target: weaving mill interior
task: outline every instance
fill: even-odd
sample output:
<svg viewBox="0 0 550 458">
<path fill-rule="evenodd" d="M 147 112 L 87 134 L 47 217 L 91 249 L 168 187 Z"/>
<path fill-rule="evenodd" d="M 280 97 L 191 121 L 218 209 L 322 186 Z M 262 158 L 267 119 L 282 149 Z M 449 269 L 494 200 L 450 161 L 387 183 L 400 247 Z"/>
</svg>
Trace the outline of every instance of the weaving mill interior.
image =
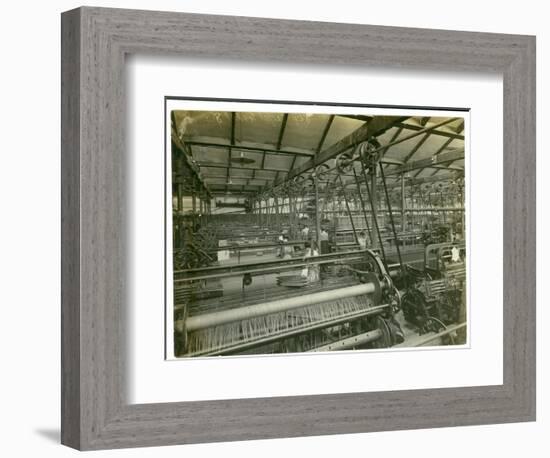
<svg viewBox="0 0 550 458">
<path fill-rule="evenodd" d="M 171 142 L 174 356 L 179 357 L 264 354 L 459 345 L 467 343 L 466 309 L 465 170 L 465 117 L 397 116 L 171 110 Z"/>
</svg>

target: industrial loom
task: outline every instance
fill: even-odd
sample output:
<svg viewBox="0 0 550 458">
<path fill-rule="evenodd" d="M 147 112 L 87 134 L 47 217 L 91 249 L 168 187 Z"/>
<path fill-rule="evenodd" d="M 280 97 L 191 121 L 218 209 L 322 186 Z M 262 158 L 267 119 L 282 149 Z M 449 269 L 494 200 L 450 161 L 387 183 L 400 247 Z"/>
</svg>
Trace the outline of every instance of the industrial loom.
<svg viewBox="0 0 550 458">
<path fill-rule="evenodd" d="M 298 258 L 174 271 L 175 323 L 174 341 L 176 357 L 205 356 L 254 353 L 275 353 L 342 350 L 357 348 L 389 347 L 401 341 L 402 333 L 392 314 L 400 307 L 400 296 L 378 254 L 370 250 L 359 250 L 343 253 L 324 254 L 308 259 Z M 287 287 L 264 281 L 267 276 L 276 276 L 289 271 L 298 271 L 313 264 L 332 273 L 323 280 L 301 287 Z M 207 293 L 211 284 L 223 289 L 229 282 L 241 284 L 240 291 L 214 296 Z"/>
</svg>

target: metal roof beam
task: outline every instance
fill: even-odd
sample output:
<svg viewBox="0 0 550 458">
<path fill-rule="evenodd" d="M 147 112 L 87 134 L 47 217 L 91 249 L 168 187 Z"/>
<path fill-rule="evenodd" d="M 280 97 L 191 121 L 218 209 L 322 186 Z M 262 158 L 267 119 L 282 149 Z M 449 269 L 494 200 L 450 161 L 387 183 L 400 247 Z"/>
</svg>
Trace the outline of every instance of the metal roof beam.
<svg viewBox="0 0 550 458">
<path fill-rule="evenodd" d="M 201 167 L 208 168 L 234 169 L 249 170 L 261 171 L 284 172 L 288 172 L 288 169 L 284 168 L 262 168 L 246 166 L 239 166 L 229 165 L 211 162 L 200 161 L 196 163 Z"/>
<path fill-rule="evenodd" d="M 402 160 L 401 160 L 394 158 L 383 157 L 380 161 L 381 163 L 389 165 L 403 165 L 406 163 Z"/>
<path fill-rule="evenodd" d="M 451 172 L 446 174 L 442 174 L 435 176 L 415 178 L 405 179 L 405 185 L 408 186 L 425 183 L 435 182 L 442 181 L 451 181 L 459 177 L 464 175 L 458 172 L 457 172 Z M 400 179 L 399 181 L 391 184 L 388 184 L 388 188 L 401 187 Z"/>
<path fill-rule="evenodd" d="M 357 145 L 369 139 L 382 134 L 399 122 L 407 118 L 391 116 L 380 116 L 372 118 L 370 122 L 363 125 L 348 135 L 332 145 L 309 160 L 301 166 L 289 172 L 287 179 L 291 179 L 329 160 L 348 149 Z M 279 185 L 283 180 L 280 182 L 274 184 Z"/>
<path fill-rule="evenodd" d="M 387 153 L 390 147 L 386 147 L 386 148 L 382 150 L 380 155 L 381 159 L 380 162 L 387 164 L 386 168 L 390 165 L 392 165 L 392 162 L 388 162 L 388 159 L 392 160 L 390 159 L 392 158 L 386 158 L 385 156 Z M 390 144 L 396 140 L 403 130 L 403 127 L 399 127 L 395 133 L 392 136 L 390 140 Z M 397 165 L 401 165 L 405 162 L 401 161 L 398 161 L 401 163 Z"/>
<path fill-rule="evenodd" d="M 431 135 L 431 132 L 427 132 L 414 147 L 407 155 L 403 160 L 406 163 L 411 159 L 425 142 Z"/>
<path fill-rule="evenodd" d="M 464 140 L 464 135 L 461 135 L 457 133 L 447 132 L 439 130 L 433 130 L 432 133 L 434 135 L 446 137 L 454 139 Z M 409 130 L 419 131 L 424 129 L 424 127 L 420 126 L 413 125 L 411 124 L 401 123 L 397 125 L 406 129 Z"/>
<path fill-rule="evenodd" d="M 396 140 L 403 130 L 403 127 L 399 127 L 395 133 L 392 136 L 389 143 L 391 144 L 392 143 Z M 391 146 L 385 147 L 382 151 L 380 156 L 383 157 L 385 156 Z"/>
<path fill-rule="evenodd" d="M 294 156 L 292 163 L 288 172 L 287 173 L 294 168 L 296 162 L 297 156 Z"/>
<path fill-rule="evenodd" d="M 335 117 L 334 113 L 333 115 L 330 115 L 326 125 L 324 129 L 320 140 L 316 150 L 316 154 L 319 154 L 321 151 L 329 131 L 331 127 Z"/>
<path fill-rule="evenodd" d="M 280 129 L 278 137 L 277 145 L 276 149 L 279 150 L 281 149 L 282 142 L 288 119 L 288 113 L 283 114 L 283 118 Z"/>
<path fill-rule="evenodd" d="M 207 182 L 212 179 L 226 179 L 226 175 L 224 174 L 211 174 L 213 175 L 207 174 L 209 175 L 204 175 L 204 178 Z M 263 181 L 269 181 L 269 179 L 263 178 L 254 178 L 246 176 L 241 176 L 231 175 L 231 178 L 234 179 L 250 180 L 255 179 Z"/>
<path fill-rule="evenodd" d="M 232 146 L 236 145 L 235 144 L 235 134 L 236 118 L 236 114 L 237 113 L 233 112 L 231 114 L 231 126 L 230 141 Z"/>
<path fill-rule="evenodd" d="M 402 138 L 389 143 L 383 146 L 378 147 L 370 153 L 374 153 L 382 151 L 392 146 L 397 144 L 402 143 L 408 140 L 424 133 L 428 133 L 442 126 L 450 123 L 456 120 L 458 118 L 450 118 L 445 120 L 430 127 L 424 128 L 412 134 L 406 136 Z M 353 161 L 360 161 L 362 158 L 357 158 Z M 391 173 L 395 172 L 395 170 Z"/>
<path fill-rule="evenodd" d="M 266 147 L 254 147 L 242 145 L 235 144 L 232 148 L 238 150 L 257 152 L 262 153 L 266 152 L 268 153 L 290 155 L 296 155 L 308 157 L 311 157 L 315 155 L 314 151 L 309 152 L 307 151 L 284 151 Z M 224 148 L 226 149 L 232 146 L 227 144 L 222 143 L 218 143 L 198 141 L 187 141 L 186 143 L 189 145 L 206 147 L 219 148 Z"/>
<path fill-rule="evenodd" d="M 188 146 L 178 137 L 177 132 L 175 126 L 175 121 L 176 120 L 172 119 L 171 134 L 171 139 L 172 143 L 181 153 L 185 161 L 187 166 L 192 172 L 196 177 L 200 185 L 208 195 L 211 195 L 210 191 L 204 182 L 200 174 L 200 170 L 198 166 L 192 162 L 191 163 L 192 154 Z"/>
<path fill-rule="evenodd" d="M 464 159 L 464 150 L 455 151 L 444 153 L 442 153 L 437 156 L 432 156 L 425 159 L 409 162 L 398 168 L 388 171 L 385 175 L 396 175 L 409 172 L 413 170 L 417 170 L 423 168 L 428 168 L 446 164 L 457 160 Z"/>
<path fill-rule="evenodd" d="M 450 138 L 446 141 L 445 141 L 443 145 L 438 149 L 434 155 L 435 156 L 437 156 L 443 152 L 449 145 L 453 140 L 454 139 Z M 437 174 L 437 169 L 433 174 L 434 176 L 436 172 Z M 420 171 L 416 174 L 418 175 L 421 171 Z"/>
<path fill-rule="evenodd" d="M 367 122 L 369 122 L 373 117 L 374 116 L 362 115 L 354 115 L 338 114 L 338 116 L 351 119 Z"/>
</svg>

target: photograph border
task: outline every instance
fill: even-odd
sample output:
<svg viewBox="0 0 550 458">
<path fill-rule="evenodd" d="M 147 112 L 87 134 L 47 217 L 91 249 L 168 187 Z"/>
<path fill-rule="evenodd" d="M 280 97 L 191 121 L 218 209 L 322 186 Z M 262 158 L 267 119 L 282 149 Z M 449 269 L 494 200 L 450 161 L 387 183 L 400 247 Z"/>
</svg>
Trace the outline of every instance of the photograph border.
<svg viewBox="0 0 550 458">
<path fill-rule="evenodd" d="M 528 421 L 536 420 L 535 288 L 536 284 L 535 193 L 535 118 L 536 112 L 535 37 L 531 36 L 241 17 L 84 7 L 62 13 L 61 36 L 61 181 L 61 223 L 62 291 L 61 298 L 62 410 L 61 443 L 82 450 L 290 437 Z M 255 61 L 276 65 L 281 63 L 388 67 L 417 70 L 488 72 L 502 74 L 504 87 L 503 152 L 504 174 L 504 286 L 503 297 L 504 369 L 502 385 L 449 388 L 151 404 L 127 404 L 125 352 L 128 329 L 124 313 L 128 304 L 127 181 L 125 56 L 129 54 L 168 55 L 190 58 Z"/>
<path fill-rule="evenodd" d="M 170 197 L 167 190 L 169 152 L 168 139 L 168 105 L 169 101 L 217 103 L 218 102 L 282 106 L 295 106 L 306 107 L 311 106 L 337 108 L 337 107 L 382 110 L 391 109 L 405 112 L 422 111 L 429 111 L 461 113 L 469 116 L 471 112 L 471 107 L 428 106 L 420 105 L 391 105 L 377 104 L 316 101 L 265 99 L 213 97 L 205 97 L 165 95 L 163 102 L 163 116 L 164 154 L 163 158 L 164 166 L 164 180 L 163 185 L 164 205 L 164 290 L 164 333 L 165 337 L 164 352 L 166 360 L 181 360 L 183 357 L 169 357 L 169 346 L 174 343 L 170 335 L 174 329 L 168 329 L 170 308 L 168 301 L 168 288 L 173 286 L 172 280 L 168 278 L 168 264 L 173 262 L 172 253 L 168 248 L 169 229 L 167 229 L 167 218 L 172 217 L 168 212 Z M 273 354 L 251 353 L 243 356 L 250 357 L 265 356 L 273 356 Z M 467 334 L 470 334 L 470 316 L 467 312 Z M 242 357 L 242 354 L 222 355 L 228 357 Z M 306 355 L 306 352 L 291 352 L 292 355 Z M 370 349 L 356 349 L 353 351 L 373 351 Z M 470 340 L 468 336 L 466 346 L 470 347 Z M 391 347 L 385 350 L 395 351 L 397 349 Z M 194 358 L 207 358 L 210 356 L 199 356 Z M 401 347 L 409 350 L 415 347 Z M 266 113 L 276 113 L 273 111 L 266 111 Z M 468 172 L 464 170 L 464 178 Z M 333 355 L 337 351 L 331 351 Z"/>
</svg>

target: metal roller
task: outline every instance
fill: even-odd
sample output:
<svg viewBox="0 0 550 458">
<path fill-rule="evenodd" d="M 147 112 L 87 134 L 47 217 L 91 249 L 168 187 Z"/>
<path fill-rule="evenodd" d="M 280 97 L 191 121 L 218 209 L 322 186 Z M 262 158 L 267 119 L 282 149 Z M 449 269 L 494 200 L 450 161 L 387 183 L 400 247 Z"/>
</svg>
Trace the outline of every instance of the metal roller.
<svg viewBox="0 0 550 458">
<path fill-rule="evenodd" d="M 362 284 L 343 288 L 290 298 L 281 299 L 269 302 L 233 309 L 196 316 L 187 318 L 186 327 L 187 332 L 191 332 L 207 328 L 245 320 L 271 314 L 283 312 L 324 302 L 333 301 L 350 297 L 374 293 L 378 290 L 374 282 Z"/>
</svg>

